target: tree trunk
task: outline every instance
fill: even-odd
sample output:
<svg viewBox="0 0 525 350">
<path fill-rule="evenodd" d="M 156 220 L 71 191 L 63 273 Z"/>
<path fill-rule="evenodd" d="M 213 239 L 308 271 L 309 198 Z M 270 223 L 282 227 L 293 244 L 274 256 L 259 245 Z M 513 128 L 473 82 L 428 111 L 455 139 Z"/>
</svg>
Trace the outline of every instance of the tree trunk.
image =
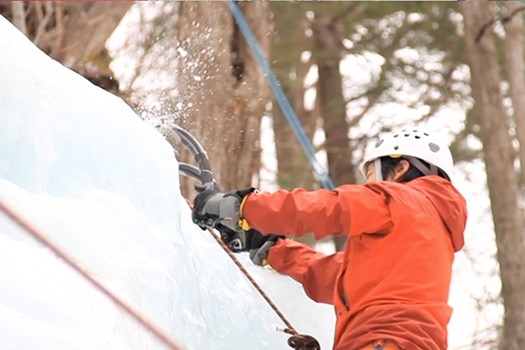
<svg viewBox="0 0 525 350">
<path fill-rule="evenodd" d="M 329 171 L 334 181 L 337 186 L 347 183 L 355 183 L 354 170 L 352 164 L 352 152 L 348 136 L 349 127 L 346 118 L 346 106 L 342 89 L 342 77 L 339 69 L 342 47 L 342 37 L 338 30 L 337 22 L 321 17 L 314 22 L 315 56 L 319 71 L 318 94 L 323 123 L 323 127 L 326 137 L 324 147 L 327 153 Z"/>
<path fill-rule="evenodd" d="M 110 60 L 105 48 L 105 43 L 134 2 L 119 2 L 115 3 L 99 2 L 68 3 L 34 2 L 13 2 L 11 8 L 0 7 L 0 12 L 12 20 L 15 25 L 22 31 L 41 49 L 52 57 L 79 73 L 96 84 L 114 93 L 118 92 L 118 86 L 109 67 Z"/>
<path fill-rule="evenodd" d="M 512 101 L 516 130 L 516 136 L 519 142 L 520 147 L 524 151 L 518 152 L 520 164 L 520 185 L 525 187 L 525 60 L 524 37 L 525 29 L 523 17 L 523 9 L 525 5 L 520 2 L 514 2 L 512 1 L 505 4 L 509 18 L 505 23 L 505 51 L 507 74 L 510 86 L 510 94 Z"/>
<path fill-rule="evenodd" d="M 352 162 L 352 151 L 348 136 L 349 126 L 346 120 L 346 106 L 342 89 L 342 77 L 339 69 L 342 47 L 342 42 L 337 23 L 325 17 L 321 17 L 315 20 L 313 28 L 315 46 L 315 56 L 319 71 L 318 90 L 318 95 L 326 140 L 324 145 L 327 155 L 329 173 L 337 186 L 347 183 L 356 183 Z M 346 237 L 335 237 L 334 242 L 338 251 L 343 250 L 346 243 Z"/>
<path fill-rule="evenodd" d="M 315 180 L 312 169 L 306 156 L 283 112 L 275 101 L 273 111 L 273 126 L 275 138 L 277 159 L 278 167 L 277 180 L 279 187 L 289 189 L 299 187 L 309 189 L 314 188 Z M 316 124 L 315 114 L 310 111 L 305 110 L 303 105 L 304 95 L 304 89 L 302 86 L 302 79 L 292 83 L 292 86 L 283 86 L 287 97 L 294 108 L 301 123 L 310 139 L 312 139 Z"/>
<path fill-rule="evenodd" d="M 180 2 L 179 39 L 179 50 L 185 53 L 178 66 L 177 84 L 179 95 L 177 99 L 181 107 L 178 123 L 184 126 L 199 138 L 209 155 L 216 178 L 223 190 L 228 190 L 251 185 L 252 176 L 258 171 L 260 152 L 260 120 L 265 111 L 265 106 L 269 100 L 269 91 L 262 73 L 239 29 L 235 23 L 228 4 L 224 2 Z M 247 2 L 240 5 L 246 19 L 263 51 L 267 54 L 269 45 L 268 35 L 269 27 L 268 4 L 264 2 Z M 183 183 L 183 192 L 191 195 L 191 185 Z"/>
<path fill-rule="evenodd" d="M 84 76 L 96 84 L 113 92 L 118 92 L 118 86 L 113 79 L 113 74 L 109 67 L 110 59 L 104 44 L 133 4 L 132 2 L 94 2 L 92 3 L 73 3 L 61 4 L 64 10 L 56 12 L 68 13 L 62 20 L 63 28 L 57 28 L 57 34 L 61 37 L 55 41 L 56 45 L 51 47 L 50 55 Z"/>
<path fill-rule="evenodd" d="M 272 2 L 270 6 L 274 15 L 274 27 L 271 47 L 273 60 L 272 66 L 279 82 L 311 141 L 316 128 L 316 111 L 307 110 L 304 103 L 305 93 L 304 79 L 312 65 L 311 59 L 305 62 L 300 58 L 303 52 L 310 50 L 310 40 L 305 34 L 307 27 L 305 12 L 301 4 L 285 4 L 278 2 Z M 291 188 L 300 187 L 308 189 L 314 188 L 316 181 L 313 175 L 313 171 L 305 154 L 290 125 L 276 100 L 274 98 L 272 113 L 278 169 L 277 174 L 277 182 L 280 188 Z"/>
<path fill-rule="evenodd" d="M 471 74 L 472 94 L 475 100 L 474 112 L 478 118 L 487 174 L 487 178 L 498 250 L 497 256 L 500 268 L 504 309 L 504 325 L 500 348 L 507 350 L 516 350 L 525 348 L 525 262 L 524 222 L 523 213 L 519 208 L 517 195 L 518 189 L 514 166 L 514 154 L 500 87 L 502 80 L 500 76 L 494 36 L 491 29 L 485 26 L 494 19 L 490 9 L 491 4 L 487 2 L 461 2 L 460 6 L 463 14 L 465 29 L 465 47 Z"/>
<path fill-rule="evenodd" d="M 25 13 L 24 6 L 23 2 L 17 1 L 13 1 L 12 3 L 11 1 L 12 20 L 13 24 L 23 33 L 27 36 L 27 28 L 25 18 Z"/>
<path fill-rule="evenodd" d="M 301 59 L 302 53 L 310 50 L 310 40 L 305 34 L 307 23 L 304 9 L 301 4 L 297 3 L 292 6 L 288 3 L 276 2 L 271 2 L 271 7 L 274 14 L 274 30 L 272 40 L 272 55 L 273 59 L 272 66 L 277 78 L 308 137 L 312 140 L 316 128 L 317 114 L 315 110 L 309 110 L 305 108 L 305 78 L 312 65 L 311 59 L 305 62 Z M 277 183 L 280 188 L 290 189 L 298 187 L 309 189 L 317 187 L 317 181 L 308 159 L 291 126 L 278 103 L 274 98 L 272 112 L 277 162 Z M 312 233 L 295 239 L 303 243 L 314 246 L 315 240 Z"/>
</svg>

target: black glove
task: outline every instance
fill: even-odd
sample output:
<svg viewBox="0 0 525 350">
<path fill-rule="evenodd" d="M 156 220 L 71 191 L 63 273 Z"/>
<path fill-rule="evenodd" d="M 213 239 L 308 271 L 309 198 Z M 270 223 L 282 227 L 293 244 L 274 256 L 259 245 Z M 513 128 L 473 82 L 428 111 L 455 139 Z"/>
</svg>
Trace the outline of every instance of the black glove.
<svg viewBox="0 0 525 350">
<path fill-rule="evenodd" d="M 215 228 L 220 234 L 220 238 L 228 247 L 231 251 L 235 253 L 247 250 L 246 249 L 245 238 L 245 232 L 242 230 L 238 231 L 234 231 L 223 225 L 219 223 Z"/>
<path fill-rule="evenodd" d="M 237 231 L 241 230 L 239 223 L 241 217 L 240 210 L 241 203 L 245 196 L 255 191 L 255 189 L 251 188 L 222 193 L 217 190 L 216 186 L 209 185 L 197 195 L 194 200 L 192 217 L 193 221 L 203 229 L 207 227 L 216 227 L 219 223 L 233 231 Z"/>
<path fill-rule="evenodd" d="M 284 236 L 275 234 L 264 235 L 255 229 L 251 229 L 246 232 L 246 239 L 245 250 L 249 251 L 250 258 L 255 265 L 263 266 L 267 264 L 267 259 L 270 248 L 273 246 L 278 239 L 285 238 Z"/>
<path fill-rule="evenodd" d="M 196 185 L 195 188 L 199 193 L 194 199 L 193 204 L 192 221 L 196 224 L 204 231 L 207 227 L 215 227 L 217 224 L 218 215 L 213 215 L 209 213 L 204 213 L 204 208 L 206 204 L 210 198 L 216 195 L 222 194 L 215 183 L 211 183 L 204 185 Z"/>
</svg>

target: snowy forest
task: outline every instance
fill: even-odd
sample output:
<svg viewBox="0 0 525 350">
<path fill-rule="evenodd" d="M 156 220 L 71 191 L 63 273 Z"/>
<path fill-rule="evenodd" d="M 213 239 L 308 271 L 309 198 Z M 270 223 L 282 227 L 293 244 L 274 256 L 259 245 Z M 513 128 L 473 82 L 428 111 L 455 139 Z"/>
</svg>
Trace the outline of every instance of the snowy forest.
<svg viewBox="0 0 525 350">
<path fill-rule="evenodd" d="M 520 149 L 525 143 L 525 5 L 521 2 L 462 2 L 238 2 L 239 8 L 282 89 L 335 185 L 363 182 L 359 170 L 364 150 L 380 135 L 402 125 L 423 125 L 448 135 L 455 162 L 458 188 L 469 200 L 471 234 L 467 236 L 465 249 L 456 256 L 457 279 L 464 279 L 477 322 L 472 342 L 460 349 L 495 349 L 516 350 L 525 348 L 525 149 Z M 76 2 L 1 2 L 0 12 L 44 52 L 104 89 L 124 99 L 146 122 L 182 125 L 198 138 L 208 153 L 217 180 L 224 190 L 253 186 L 263 189 L 302 187 L 308 189 L 320 188 L 321 182 L 287 120 L 247 37 L 234 16 L 230 2 Z M 182 193 L 190 199 L 195 195 L 192 180 L 181 178 Z M 309 236 L 304 240 L 311 245 L 333 243 L 334 250 L 341 250 L 346 242 L 339 238 L 329 242 L 316 242 Z M 192 161 L 181 149 L 177 159 Z"/>
</svg>

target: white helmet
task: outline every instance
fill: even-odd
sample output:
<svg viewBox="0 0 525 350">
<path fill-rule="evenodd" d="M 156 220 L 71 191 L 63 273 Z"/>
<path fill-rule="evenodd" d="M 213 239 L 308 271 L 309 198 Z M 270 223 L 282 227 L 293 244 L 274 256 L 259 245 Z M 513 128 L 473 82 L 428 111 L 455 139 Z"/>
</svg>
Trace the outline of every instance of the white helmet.
<svg viewBox="0 0 525 350">
<path fill-rule="evenodd" d="M 437 174 L 437 168 L 441 169 L 450 179 L 453 174 L 453 161 L 451 153 L 447 145 L 432 133 L 413 127 L 415 128 L 405 128 L 398 130 L 392 132 L 381 139 L 367 153 L 361 166 L 362 173 L 366 178 L 365 166 L 370 162 L 385 156 L 399 157 L 403 156 L 416 168 L 426 175 L 433 174 Z M 416 159 L 423 160 L 431 165 L 430 168 L 426 166 Z M 381 181 L 381 171 L 378 175 Z M 377 162 L 375 166 L 381 166 Z"/>
</svg>

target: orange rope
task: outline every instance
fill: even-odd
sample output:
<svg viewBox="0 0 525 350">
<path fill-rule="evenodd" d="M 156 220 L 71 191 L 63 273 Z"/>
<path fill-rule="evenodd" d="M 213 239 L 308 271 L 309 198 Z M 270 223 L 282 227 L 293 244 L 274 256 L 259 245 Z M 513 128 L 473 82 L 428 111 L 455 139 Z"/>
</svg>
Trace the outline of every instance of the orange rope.
<svg viewBox="0 0 525 350">
<path fill-rule="evenodd" d="M 124 301 L 108 289 L 102 284 L 90 275 L 90 273 L 81 267 L 69 256 L 62 250 L 47 238 L 38 230 L 0 200 L 0 210 L 2 211 L 25 231 L 31 235 L 42 244 L 47 247 L 73 269 L 77 272 L 93 286 L 105 295 L 146 329 L 152 333 L 163 343 L 169 348 L 173 350 L 181 350 L 184 348 L 177 344 L 175 340 L 166 332 L 151 322 L 138 310 Z"/>
<path fill-rule="evenodd" d="M 308 335 L 299 334 L 279 309 L 272 301 L 269 297 L 250 274 L 233 253 L 223 241 L 214 233 L 212 229 L 208 228 L 209 232 L 231 259 L 239 268 L 245 276 L 266 301 L 284 323 L 287 327 L 282 332 L 293 335 L 288 340 L 288 345 L 297 350 L 320 350 L 320 345 L 316 339 Z"/>
<path fill-rule="evenodd" d="M 279 317 L 283 321 L 287 328 L 283 331 L 290 334 L 298 334 L 298 333 L 284 315 L 272 301 L 269 297 L 259 285 L 228 247 L 217 235 L 213 233 L 212 229 L 208 228 L 208 230 L 213 237 L 219 244 L 232 260 L 239 268 L 244 275 L 267 302 L 270 306 L 276 313 Z"/>
</svg>

